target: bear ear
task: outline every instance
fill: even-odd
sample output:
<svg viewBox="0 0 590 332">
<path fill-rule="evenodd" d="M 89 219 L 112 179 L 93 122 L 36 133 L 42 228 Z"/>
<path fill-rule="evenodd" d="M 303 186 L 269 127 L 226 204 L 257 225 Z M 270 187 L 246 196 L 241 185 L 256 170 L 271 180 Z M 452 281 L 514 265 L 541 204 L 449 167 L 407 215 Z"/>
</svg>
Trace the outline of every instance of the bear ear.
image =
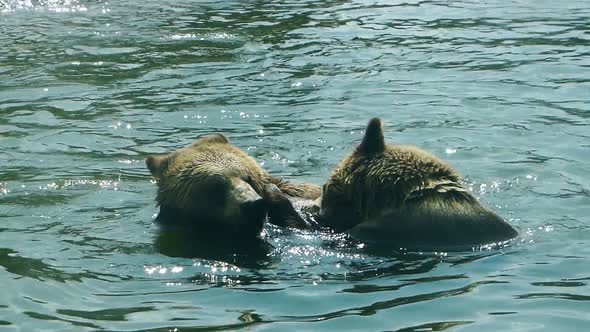
<svg viewBox="0 0 590 332">
<path fill-rule="evenodd" d="M 167 167 L 168 161 L 168 160 L 167 156 L 161 156 L 149 155 L 145 160 L 146 165 L 150 172 L 153 176 L 158 176 L 160 175 L 163 168 Z"/>
<path fill-rule="evenodd" d="M 365 134 L 361 143 L 356 150 L 357 153 L 365 154 L 378 153 L 383 152 L 385 148 L 385 144 L 382 124 L 380 118 L 372 118 L 369 122 L 365 131 Z"/>
<path fill-rule="evenodd" d="M 224 135 L 220 133 L 215 133 L 207 135 L 201 137 L 194 142 L 193 141 L 192 146 L 203 144 L 219 143 L 224 144 L 228 144 L 229 142 L 228 138 Z"/>
</svg>

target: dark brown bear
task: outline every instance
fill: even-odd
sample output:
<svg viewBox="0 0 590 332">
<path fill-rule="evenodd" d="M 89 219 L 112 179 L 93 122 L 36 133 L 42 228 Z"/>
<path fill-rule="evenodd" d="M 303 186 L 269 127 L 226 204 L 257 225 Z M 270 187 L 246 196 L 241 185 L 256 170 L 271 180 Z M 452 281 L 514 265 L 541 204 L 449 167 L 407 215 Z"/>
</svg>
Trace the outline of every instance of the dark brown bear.
<svg viewBox="0 0 590 332">
<path fill-rule="evenodd" d="M 430 154 L 415 147 L 385 144 L 381 121 L 375 118 L 369 121 L 362 143 L 337 166 L 324 186 L 321 201 L 321 217 L 325 225 L 337 231 L 345 231 L 353 237 L 364 241 L 386 243 L 407 247 L 460 246 L 485 244 L 512 239 L 517 236 L 517 232 L 501 218 L 490 210 L 482 206 L 478 201 L 462 184 L 459 174 L 448 165 Z"/>
</svg>

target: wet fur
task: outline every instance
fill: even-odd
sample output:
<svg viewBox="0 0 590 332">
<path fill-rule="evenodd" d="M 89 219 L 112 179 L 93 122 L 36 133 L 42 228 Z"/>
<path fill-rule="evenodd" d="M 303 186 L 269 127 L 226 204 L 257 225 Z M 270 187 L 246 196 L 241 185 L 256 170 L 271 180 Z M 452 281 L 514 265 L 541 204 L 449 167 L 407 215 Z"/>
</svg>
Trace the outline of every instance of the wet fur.
<svg viewBox="0 0 590 332">
<path fill-rule="evenodd" d="M 236 233 L 249 237 L 260 234 L 264 221 L 259 218 L 247 219 L 241 218 L 239 223 L 227 223 L 226 217 L 232 215 L 234 207 L 221 204 L 232 185 L 232 179 L 238 178 L 251 186 L 265 201 L 266 207 L 269 211 L 270 220 L 280 223 L 279 218 L 284 216 L 296 220 L 298 216 L 292 216 L 292 206 L 289 206 L 289 199 L 314 199 L 320 196 L 321 187 L 310 184 L 297 184 L 273 177 L 266 173 L 254 159 L 236 147 L 230 144 L 228 139 L 222 134 L 212 134 L 198 139 L 190 145 L 166 155 L 158 156 L 149 156 L 146 160 L 146 165 L 157 180 L 158 188 L 156 200 L 160 210 L 157 220 L 165 226 L 197 226 L 201 232 L 208 233 Z M 271 199 L 269 186 L 275 186 L 286 195 L 281 205 Z"/>
<path fill-rule="evenodd" d="M 322 191 L 320 186 L 314 184 L 306 183 L 295 183 L 289 182 L 285 180 L 273 177 L 270 177 L 269 180 L 271 183 L 276 185 L 281 192 L 288 196 L 292 198 L 299 198 L 303 199 L 314 200 L 320 197 Z"/>
<path fill-rule="evenodd" d="M 348 233 L 357 238 L 375 242 L 391 242 L 404 247 L 418 247 L 422 249 L 433 247 L 472 246 L 491 243 L 510 239 L 517 235 L 513 228 L 493 212 L 485 208 L 469 193 L 455 190 L 441 192 L 430 190 L 422 193 L 420 197 L 411 198 L 400 208 L 384 211 L 372 221 L 362 223 L 350 229 Z M 386 221 L 380 224 L 375 221 Z"/>
<path fill-rule="evenodd" d="M 394 242 L 401 244 L 418 243 L 441 244 L 479 244 L 513 238 L 518 234 L 512 227 L 494 213 L 481 205 L 461 183 L 461 176 L 445 163 L 432 155 L 415 147 L 385 144 L 380 119 L 372 119 L 369 123 L 363 140 L 359 146 L 336 167 L 324 188 L 321 203 L 321 214 L 328 226 L 338 231 L 346 231 L 359 239 Z"/>
<path fill-rule="evenodd" d="M 150 157 L 145 161 L 150 169 L 150 158 L 156 158 L 161 159 L 160 168 L 156 173 L 156 177 L 158 185 L 158 194 L 156 200 L 160 206 L 167 206 L 189 210 L 193 209 L 198 205 L 206 204 L 208 199 L 216 199 L 230 186 L 229 179 L 233 177 L 240 178 L 250 184 L 256 192 L 262 192 L 267 176 L 254 159 L 229 143 L 226 137 L 220 134 L 215 134 L 198 139 L 189 146 L 175 151 L 168 156 Z M 210 197 L 194 197 L 194 189 L 209 188 Z"/>
</svg>

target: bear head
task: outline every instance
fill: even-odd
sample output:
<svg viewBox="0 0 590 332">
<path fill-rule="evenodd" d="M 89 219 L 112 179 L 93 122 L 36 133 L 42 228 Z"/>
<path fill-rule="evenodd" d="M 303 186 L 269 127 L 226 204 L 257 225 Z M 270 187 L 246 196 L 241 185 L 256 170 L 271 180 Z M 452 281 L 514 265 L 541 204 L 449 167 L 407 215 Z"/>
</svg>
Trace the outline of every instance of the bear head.
<svg viewBox="0 0 590 332">
<path fill-rule="evenodd" d="M 161 225 L 173 227 L 177 226 L 198 231 L 202 234 L 210 234 L 241 238 L 252 238 L 260 235 L 267 213 L 266 201 L 261 196 L 268 177 L 255 160 L 236 147 L 230 144 L 228 139 L 222 134 L 212 134 L 198 139 L 191 144 L 166 155 L 150 155 L 145 160 L 147 167 L 156 180 L 158 188 L 156 201 L 160 208 L 157 220 Z"/>
</svg>

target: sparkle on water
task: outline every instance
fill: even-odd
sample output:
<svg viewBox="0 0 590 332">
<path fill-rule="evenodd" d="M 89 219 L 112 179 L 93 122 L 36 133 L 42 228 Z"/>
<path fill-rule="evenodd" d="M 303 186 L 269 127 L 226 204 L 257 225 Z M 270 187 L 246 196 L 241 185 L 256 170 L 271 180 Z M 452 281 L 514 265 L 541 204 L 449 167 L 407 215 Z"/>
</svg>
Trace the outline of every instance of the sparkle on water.
<svg viewBox="0 0 590 332">
<path fill-rule="evenodd" d="M 140 1 L 0 0 L 0 241 L 0 330 L 5 331 L 87 331 L 304 330 L 431 331 L 454 330 L 582 331 L 590 329 L 590 223 L 589 128 L 590 8 L 585 1 L 320 1 Z M 322 183 L 337 163 L 359 143 L 368 118 L 382 117 L 388 142 L 417 145 L 450 162 L 465 178 L 466 185 L 479 199 L 519 229 L 521 236 L 513 242 L 483 245 L 466 252 L 410 252 L 402 248 L 377 248 L 339 235 L 265 227 L 261 244 L 227 251 L 201 247 L 190 238 L 168 239 L 156 228 L 155 184 L 142 161 L 147 154 L 169 152 L 206 133 L 222 132 L 272 174 L 293 180 Z M 160 250 L 157 243 L 168 240 L 178 247 L 174 254 Z"/>
</svg>

